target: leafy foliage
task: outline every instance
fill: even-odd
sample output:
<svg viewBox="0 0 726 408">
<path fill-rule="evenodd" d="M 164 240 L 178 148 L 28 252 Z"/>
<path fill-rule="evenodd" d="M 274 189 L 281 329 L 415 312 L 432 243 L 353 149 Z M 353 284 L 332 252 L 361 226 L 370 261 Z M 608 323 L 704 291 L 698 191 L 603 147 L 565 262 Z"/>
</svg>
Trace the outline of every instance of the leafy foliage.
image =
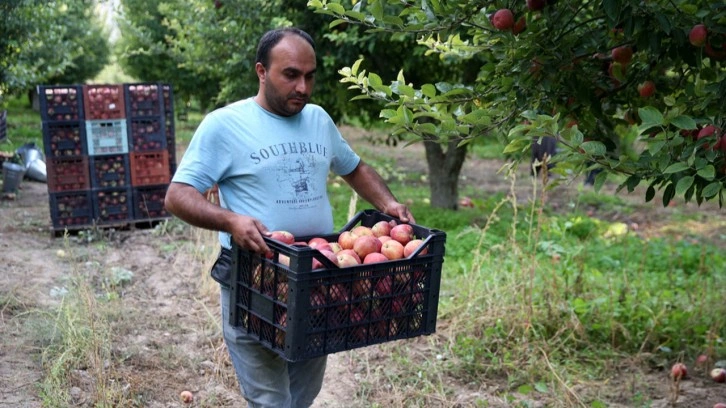
<svg viewBox="0 0 726 408">
<path fill-rule="evenodd" d="M 475 76 L 457 81 L 449 78 L 423 83 L 410 82 L 402 69 L 392 80 L 361 68 L 362 60 L 340 70 L 342 81 L 361 94 L 353 99 L 375 99 L 388 104 L 380 113 L 399 133 L 415 140 L 436 138 L 443 143 L 455 139 L 462 145 L 485 135 L 495 135 L 509 143 L 504 152 L 521 159 L 535 137 L 554 136 L 567 148 L 559 158 L 559 172 L 573 174 L 597 166 L 609 170 L 599 175 L 595 187 L 602 186 L 610 172 L 628 177 L 621 187 L 632 190 L 643 181 L 649 183 L 645 199 L 651 200 L 659 190 L 666 206 L 675 195 L 699 202 L 714 199 L 723 204 L 726 181 L 726 149 L 716 136 L 697 139 L 698 130 L 711 123 L 723 130 L 726 94 L 726 8 L 723 4 L 702 0 L 647 1 L 631 0 L 609 0 L 602 2 L 585 2 L 574 0 L 547 1 L 541 10 L 531 10 L 522 2 L 512 8 L 516 27 L 498 30 L 490 19 L 494 12 L 512 4 L 505 2 L 419 0 L 415 1 L 371 0 L 366 1 L 310 0 L 309 5 L 321 13 L 335 17 L 330 24 L 357 24 L 384 38 L 391 33 L 416 33 L 419 45 L 431 60 L 457 61 L 477 71 Z M 698 23 L 707 27 L 708 36 L 700 47 L 691 43 L 689 32 Z M 655 95 L 641 96 L 638 85 L 651 80 L 655 86 Z"/>
</svg>

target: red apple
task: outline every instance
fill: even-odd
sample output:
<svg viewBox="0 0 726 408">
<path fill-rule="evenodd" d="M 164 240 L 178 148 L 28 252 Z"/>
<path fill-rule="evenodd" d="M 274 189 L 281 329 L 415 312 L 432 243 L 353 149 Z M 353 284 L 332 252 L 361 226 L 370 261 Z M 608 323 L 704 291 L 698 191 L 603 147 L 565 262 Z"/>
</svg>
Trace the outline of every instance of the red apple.
<svg viewBox="0 0 726 408">
<path fill-rule="evenodd" d="M 342 249 L 339 243 L 335 242 L 329 242 L 330 250 L 335 253 L 339 252 Z"/>
<path fill-rule="evenodd" d="M 687 377 L 687 368 L 685 364 L 679 362 L 674 364 L 671 369 L 671 377 L 675 380 L 679 380 L 684 378 Z"/>
<path fill-rule="evenodd" d="M 324 249 L 319 249 L 319 252 L 327 258 L 336 265 L 338 265 L 338 259 L 336 255 L 333 251 Z M 313 258 L 312 263 L 312 269 L 317 269 L 324 268 L 324 265 L 317 259 Z"/>
<path fill-rule="evenodd" d="M 338 266 L 343 267 L 348 267 L 352 266 L 359 265 L 360 263 L 354 256 L 348 253 L 342 253 L 342 251 L 337 254 L 336 254 L 338 265 Z"/>
<path fill-rule="evenodd" d="M 372 230 L 372 228 L 364 226 L 357 226 L 352 229 L 351 228 L 351 233 L 357 236 L 361 236 L 365 235 L 370 236 L 374 236 L 374 234 Z"/>
<path fill-rule="evenodd" d="M 350 231 L 343 231 L 339 236 L 337 241 L 341 248 L 342 249 L 352 249 L 356 238 L 358 237 L 355 235 Z"/>
<path fill-rule="evenodd" d="M 392 239 L 389 235 L 385 235 L 378 237 L 379 240 L 382 244 Z"/>
<path fill-rule="evenodd" d="M 376 223 L 371 227 L 372 232 L 375 237 L 379 237 L 389 235 L 391 228 L 391 224 L 387 221 L 380 221 Z"/>
<path fill-rule="evenodd" d="M 295 238 L 293 234 L 287 231 L 281 230 L 277 230 L 271 232 L 270 238 L 288 245 L 292 245 L 295 241 Z"/>
<path fill-rule="evenodd" d="M 191 403 L 193 400 L 193 394 L 189 391 L 185 390 L 180 393 L 180 397 L 183 403 Z"/>
<path fill-rule="evenodd" d="M 696 24 L 698 25 L 693 26 L 689 33 L 689 40 L 692 45 L 696 47 L 703 47 L 706 42 L 708 32 L 705 25 L 701 24 Z"/>
<path fill-rule="evenodd" d="M 726 408 L 726 403 L 717 403 L 712 407 L 715 408 Z"/>
<path fill-rule="evenodd" d="M 410 241 L 415 238 L 412 225 L 407 224 L 399 224 L 391 229 L 390 237 L 404 245 Z"/>
<path fill-rule="evenodd" d="M 388 261 L 388 258 L 383 254 L 379 252 L 372 252 L 365 256 L 362 263 L 365 264 L 378 263 Z"/>
<path fill-rule="evenodd" d="M 718 383 L 725 383 L 726 381 L 726 369 L 720 368 L 714 368 L 714 369 L 710 371 L 710 375 L 713 380 Z"/>
<path fill-rule="evenodd" d="M 384 242 L 381 248 L 381 253 L 386 256 L 390 260 L 394 260 L 403 258 L 404 250 L 404 245 L 393 239 L 391 239 L 385 242 Z"/>
<path fill-rule="evenodd" d="M 423 240 L 419 239 L 414 239 L 407 243 L 404 247 L 403 256 L 407 258 L 411 255 L 423 244 Z M 419 255 L 423 255 L 428 253 L 428 248 L 424 248 L 419 254 Z"/>
<path fill-rule="evenodd" d="M 358 255 L 363 260 L 368 254 L 379 251 L 380 242 L 377 238 L 371 235 L 362 235 L 355 240 L 353 249 Z"/>
<path fill-rule="evenodd" d="M 499 30 L 509 30 L 513 27 L 514 23 L 514 17 L 512 11 L 508 9 L 498 9 L 492 17 L 492 25 Z"/>
<path fill-rule="evenodd" d="M 546 5 L 546 0 L 526 0 L 526 4 L 529 10 L 535 11 L 539 11 L 543 9 Z"/>
<path fill-rule="evenodd" d="M 337 253 L 336 254 L 336 255 L 340 255 L 345 254 L 350 255 L 360 264 L 362 261 L 357 253 L 352 249 L 343 249 Z"/>
<path fill-rule="evenodd" d="M 705 149 L 711 149 L 716 150 L 721 148 L 722 141 L 721 140 L 721 130 L 717 127 L 713 125 L 707 125 L 700 130 L 697 135 L 695 139 L 699 140 L 706 137 L 715 136 L 718 138 L 714 146 L 712 147 L 707 143 L 703 144 Z"/>
<path fill-rule="evenodd" d="M 654 94 L 656 89 L 653 81 L 648 80 L 644 82 L 640 84 L 639 84 L 637 88 L 639 93 L 642 98 L 648 98 Z"/>
<path fill-rule="evenodd" d="M 621 46 L 612 49 L 611 54 L 613 61 L 626 65 L 630 63 L 633 55 L 633 51 L 631 47 L 627 46 Z"/>
<path fill-rule="evenodd" d="M 320 245 L 328 245 L 329 247 L 329 243 L 325 238 L 321 237 L 313 237 L 307 242 L 308 246 L 313 247 L 311 248 L 316 248 Z"/>
<path fill-rule="evenodd" d="M 525 17 L 520 17 L 514 25 L 513 24 L 512 30 L 513 34 L 517 35 L 524 31 L 526 28 L 526 21 Z"/>
<path fill-rule="evenodd" d="M 392 276 L 388 275 L 380 278 L 377 282 L 375 286 L 376 292 L 380 295 L 387 295 L 391 293 L 393 285 L 393 280 Z"/>
</svg>

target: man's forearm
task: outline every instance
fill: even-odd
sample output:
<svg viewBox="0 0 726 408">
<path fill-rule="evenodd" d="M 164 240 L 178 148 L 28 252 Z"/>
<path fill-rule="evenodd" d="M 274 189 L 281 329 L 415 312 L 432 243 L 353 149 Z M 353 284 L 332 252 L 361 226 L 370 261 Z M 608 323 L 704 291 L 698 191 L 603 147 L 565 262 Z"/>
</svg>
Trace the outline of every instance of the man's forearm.
<svg viewBox="0 0 726 408">
<path fill-rule="evenodd" d="M 389 206 L 398 202 L 388 187 L 383 179 L 372 167 L 361 161 L 357 168 L 351 173 L 342 177 L 362 198 L 370 203 L 380 211 L 386 212 Z"/>
<path fill-rule="evenodd" d="M 180 183 L 171 183 L 168 188 L 165 200 L 165 209 L 185 222 L 198 227 L 211 230 L 229 232 L 229 220 L 233 213 L 217 205 L 210 202 L 192 186 Z"/>
</svg>

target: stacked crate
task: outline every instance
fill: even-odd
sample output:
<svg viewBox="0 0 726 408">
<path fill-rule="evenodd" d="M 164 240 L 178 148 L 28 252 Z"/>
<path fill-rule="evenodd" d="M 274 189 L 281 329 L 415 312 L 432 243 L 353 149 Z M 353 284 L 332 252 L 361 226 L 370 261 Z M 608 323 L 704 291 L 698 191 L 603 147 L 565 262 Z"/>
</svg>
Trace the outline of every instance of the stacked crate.
<svg viewBox="0 0 726 408">
<path fill-rule="evenodd" d="M 109 85 L 39 86 L 44 144 L 47 162 L 49 200 L 54 231 L 81 229 L 96 226 L 121 226 L 139 221 L 153 221 L 169 217 L 163 207 L 163 201 L 173 168 L 168 149 L 168 138 L 174 138 L 173 123 L 171 134 L 166 130 L 167 116 L 173 117 L 171 86 L 164 84 L 125 84 Z M 164 107 L 167 94 L 169 108 Z M 166 88 L 166 95 L 160 92 Z"/>
</svg>

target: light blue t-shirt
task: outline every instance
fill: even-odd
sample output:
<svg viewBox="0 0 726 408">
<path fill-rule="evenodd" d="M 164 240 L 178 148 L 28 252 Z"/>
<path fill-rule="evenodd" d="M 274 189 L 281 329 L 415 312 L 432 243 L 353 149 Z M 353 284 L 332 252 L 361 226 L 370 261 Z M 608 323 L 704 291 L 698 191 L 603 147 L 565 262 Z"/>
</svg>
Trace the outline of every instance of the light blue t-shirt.
<svg viewBox="0 0 726 408">
<path fill-rule="evenodd" d="M 346 175 L 352 172 L 360 162 L 360 158 L 345 141 L 330 117 L 320 106 L 309 104 L 297 115 L 286 117 L 267 112 L 250 97 L 211 112 L 201 122 L 179 164 L 172 181 L 189 184 L 202 193 L 218 183 L 223 208 L 257 218 L 270 230 L 288 230 L 297 237 L 332 233 L 334 227 L 331 207 L 327 193 L 327 177 L 331 171 L 338 175 Z M 220 231 L 220 244 L 230 248 L 230 235 Z"/>
</svg>

